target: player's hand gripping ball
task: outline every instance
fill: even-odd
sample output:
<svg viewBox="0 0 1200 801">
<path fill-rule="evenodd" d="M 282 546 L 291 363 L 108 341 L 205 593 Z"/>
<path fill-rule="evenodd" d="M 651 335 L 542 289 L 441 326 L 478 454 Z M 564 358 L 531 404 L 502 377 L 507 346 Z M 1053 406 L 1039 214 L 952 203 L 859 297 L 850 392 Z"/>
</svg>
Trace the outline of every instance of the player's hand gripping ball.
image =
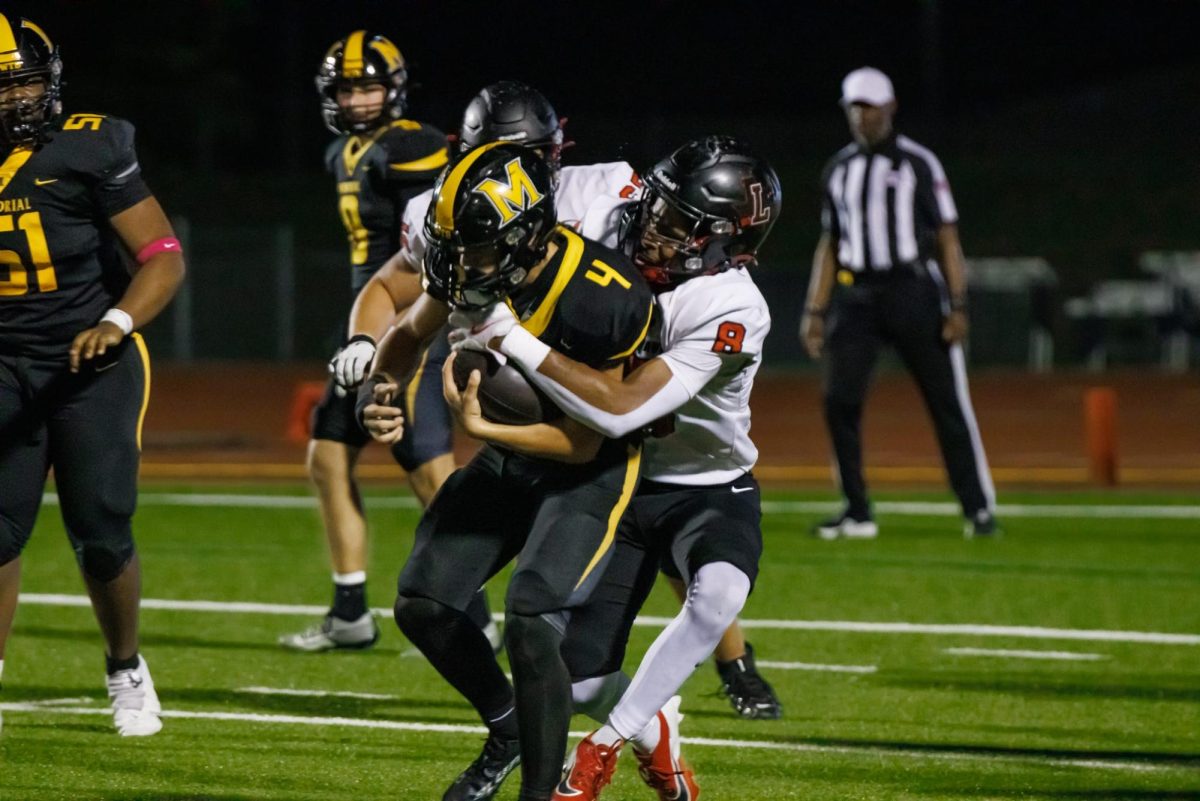
<svg viewBox="0 0 1200 801">
<path fill-rule="evenodd" d="M 454 381 L 460 392 L 465 390 L 472 370 L 479 370 L 481 375 L 478 391 L 478 397 L 482 416 L 493 422 L 511 425 L 526 425 L 548 421 L 561 417 L 562 412 L 546 395 L 531 384 L 520 370 L 508 364 L 502 364 L 491 351 L 464 348 L 457 351 L 452 365 Z"/>
</svg>

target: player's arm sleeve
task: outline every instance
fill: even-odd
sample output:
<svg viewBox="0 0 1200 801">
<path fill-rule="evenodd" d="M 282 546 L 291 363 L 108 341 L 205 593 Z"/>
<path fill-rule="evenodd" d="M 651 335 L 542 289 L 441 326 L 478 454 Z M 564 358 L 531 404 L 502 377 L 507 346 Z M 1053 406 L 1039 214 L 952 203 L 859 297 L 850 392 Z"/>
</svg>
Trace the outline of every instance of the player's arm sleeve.
<svg viewBox="0 0 1200 801">
<path fill-rule="evenodd" d="M 123 120 L 112 118 L 105 118 L 97 130 L 95 167 L 93 193 L 99 207 L 107 219 L 115 216 L 151 196 L 151 191 L 143 179 L 134 144 L 135 133 L 133 125 Z"/>
<path fill-rule="evenodd" d="M 635 409 L 622 414 L 607 411 L 589 403 L 560 384 L 535 370 L 525 370 L 526 374 L 532 383 L 548 395 L 566 415 L 611 438 L 617 438 L 638 430 L 675 410 L 688 401 L 692 396 L 685 384 L 673 375 L 665 386 Z"/>
<path fill-rule="evenodd" d="M 763 303 L 732 304 L 724 303 L 706 309 L 701 297 L 699 303 L 691 304 L 692 308 L 680 309 L 676 318 L 696 321 L 687 331 L 682 331 L 668 349 L 654 360 L 666 365 L 672 375 L 664 386 L 634 409 L 621 413 L 594 405 L 537 370 L 537 364 L 525 364 L 518 349 L 512 353 L 532 382 L 546 393 L 568 415 L 611 437 L 618 437 L 640 429 L 677 409 L 700 392 L 730 359 L 740 362 L 757 358 L 769 327 L 769 316 Z"/>
</svg>

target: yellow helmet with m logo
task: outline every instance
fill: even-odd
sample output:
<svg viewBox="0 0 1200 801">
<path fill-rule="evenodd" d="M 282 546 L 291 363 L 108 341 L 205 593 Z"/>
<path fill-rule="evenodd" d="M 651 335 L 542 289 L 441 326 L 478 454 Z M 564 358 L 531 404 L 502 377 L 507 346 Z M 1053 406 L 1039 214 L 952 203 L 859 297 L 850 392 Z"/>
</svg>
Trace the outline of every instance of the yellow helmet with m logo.
<svg viewBox="0 0 1200 801">
<path fill-rule="evenodd" d="M 61 84 L 62 64 L 57 48 L 41 28 L 25 18 L 14 20 L 0 13 L 0 92 L 3 98 L 0 102 L 0 141 L 8 145 L 31 143 L 46 140 L 61 110 Z"/>
<path fill-rule="evenodd" d="M 321 102 L 322 116 L 327 127 L 335 133 L 361 133 L 403 116 L 406 108 L 407 76 L 406 63 L 399 49 L 387 37 L 364 30 L 358 30 L 337 41 L 328 49 L 318 69 L 315 82 Z M 380 84 L 385 90 L 385 98 L 380 113 L 366 120 L 350 120 L 336 101 L 338 88 Z"/>
</svg>

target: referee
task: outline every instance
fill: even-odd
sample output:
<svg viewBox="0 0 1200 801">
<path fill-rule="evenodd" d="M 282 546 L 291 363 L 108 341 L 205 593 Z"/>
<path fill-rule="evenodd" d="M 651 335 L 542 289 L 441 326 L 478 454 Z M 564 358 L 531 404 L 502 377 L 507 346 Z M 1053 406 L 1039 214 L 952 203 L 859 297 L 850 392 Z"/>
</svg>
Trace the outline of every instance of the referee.
<svg viewBox="0 0 1200 801">
<path fill-rule="evenodd" d="M 818 525 L 815 532 L 824 539 L 876 537 L 879 529 L 873 520 L 862 468 L 861 419 L 864 400 L 881 344 L 892 344 L 916 380 L 933 420 L 951 485 L 963 508 L 966 536 L 995 535 L 994 490 L 969 395 L 962 344 L 968 329 L 964 262 L 956 226 L 957 212 L 943 168 L 932 152 L 892 129 L 897 105 L 890 79 L 880 71 L 866 66 L 845 76 L 841 100 L 854 141 L 836 154 L 823 171 L 822 235 L 818 243 L 800 333 L 806 350 L 814 359 L 826 352 L 824 408 L 846 506 L 841 516 Z"/>
</svg>

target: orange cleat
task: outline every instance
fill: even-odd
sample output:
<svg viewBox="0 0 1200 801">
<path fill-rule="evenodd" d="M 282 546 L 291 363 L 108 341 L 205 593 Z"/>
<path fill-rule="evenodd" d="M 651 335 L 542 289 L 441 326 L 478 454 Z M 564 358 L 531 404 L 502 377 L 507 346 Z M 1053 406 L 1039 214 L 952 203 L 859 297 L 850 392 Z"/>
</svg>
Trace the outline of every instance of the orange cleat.
<svg viewBox="0 0 1200 801">
<path fill-rule="evenodd" d="M 616 766 L 622 744 L 607 746 L 594 743 L 589 734 L 572 751 L 564 768 L 563 776 L 551 797 L 551 801 L 592 801 L 598 798 L 601 790 L 611 782 Z"/>
<path fill-rule="evenodd" d="M 678 709 L 682 698 L 675 696 L 656 714 L 660 732 L 660 739 L 653 751 L 643 751 L 634 744 L 633 749 L 639 764 L 639 774 L 647 785 L 655 791 L 660 801 L 698 801 L 700 790 L 690 767 L 680 754 L 679 722 L 684 718 Z"/>
</svg>

